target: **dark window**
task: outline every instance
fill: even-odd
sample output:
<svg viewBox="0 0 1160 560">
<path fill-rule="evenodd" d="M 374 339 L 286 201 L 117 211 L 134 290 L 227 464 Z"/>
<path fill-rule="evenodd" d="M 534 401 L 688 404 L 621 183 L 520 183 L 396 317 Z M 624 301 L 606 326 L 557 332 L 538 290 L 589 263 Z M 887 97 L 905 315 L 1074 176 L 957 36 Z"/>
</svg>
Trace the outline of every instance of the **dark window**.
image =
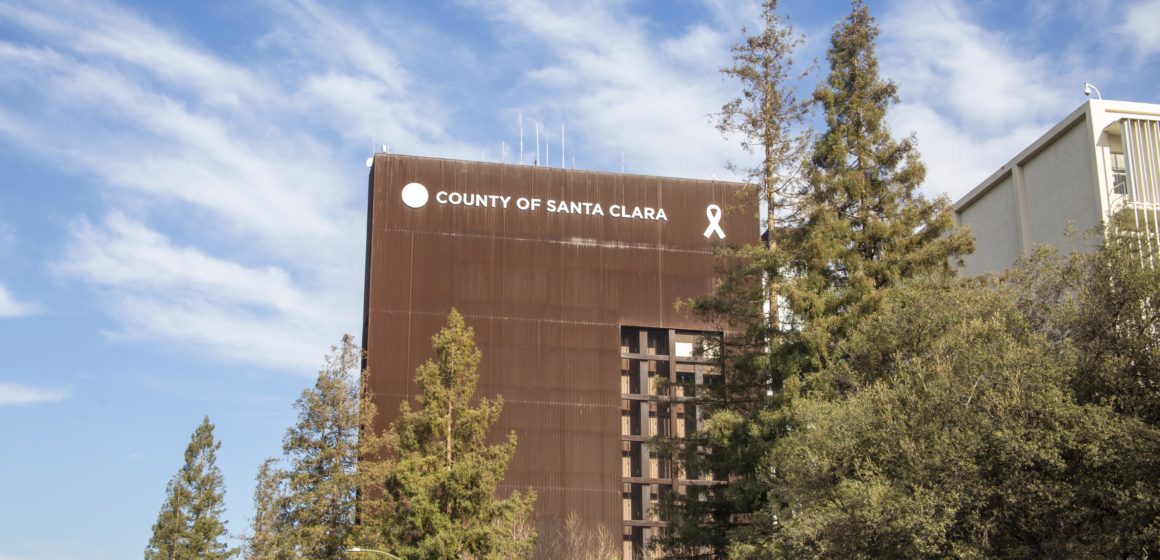
<svg viewBox="0 0 1160 560">
<path fill-rule="evenodd" d="M 1111 153 L 1111 168 L 1113 183 L 1113 191 L 1115 194 L 1124 195 L 1128 194 L 1126 167 L 1125 162 L 1124 154 L 1118 153 Z"/>
</svg>

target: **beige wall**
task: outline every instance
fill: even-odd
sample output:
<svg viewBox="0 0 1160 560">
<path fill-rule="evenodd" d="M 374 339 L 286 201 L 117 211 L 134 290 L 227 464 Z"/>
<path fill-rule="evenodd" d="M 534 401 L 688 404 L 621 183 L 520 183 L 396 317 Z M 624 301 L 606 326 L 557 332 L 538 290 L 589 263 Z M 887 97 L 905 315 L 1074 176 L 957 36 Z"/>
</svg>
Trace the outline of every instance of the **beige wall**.
<svg viewBox="0 0 1160 560">
<path fill-rule="evenodd" d="M 1079 107 L 953 205 L 959 225 L 970 227 L 976 237 L 976 253 L 965 258 L 959 274 L 969 276 L 1008 269 L 1021 255 L 1028 254 L 1040 245 L 1051 245 L 1062 251 L 1092 249 L 1099 243 L 1099 237 L 1087 236 L 1088 231 L 1100 227 L 1110 209 L 1108 191 L 1111 187 L 1109 151 L 1122 151 L 1121 139 L 1113 125 L 1125 117 L 1152 119 L 1160 118 L 1160 105 L 1106 100 L 1090 100 Z M 1076 234 L 1068 238 L 1069 227 Z"/>
<path fill-rule="evenodd" d="M 1095 140 L 1104 125 L 1097 129 L 1093 125 L 1093 109 L 1097 110 L 1102 121 L 1106 116 L 1102 109 L 1087 101 L 1013 158 L 954 205 L 955 216 L 959 224 L 970 228 L 975 236 L 976 253 L 965 258 L 959 275 L 969 276 L 1006 270 L 1021 256 L 1028 254 L 1040 245 L 1052 245 L 1067 250 L 1073 243 L 1066 235 L 1070 227 L 1081 234 L 1076 238 L 1082 240 L 1082 231 L 1099 224 L 1103 212 L 1096 158 Z"/>
<path fill-rule="evenodd" d="M 1028 237 L 1032 249 L 1041 245 L 1051 245 L 1063 251 L 1086 246 L 1084 233 L 1101 224 L 1101 205 L 1095 186 L 1095 148 L 1087 124 L 1079 124 L 1070 129 L 1023 165 L 1023 173 L 1027 204 L 1026 212 Z M 1070 238 L 1066 235 L 1069 227 L 1076 233 Z"/>
<path fill-rule="evenodd" d="M 971 276 L 1004 270 L 1020 256 L 1021 243 L 1018 219 L 1017 198 L 1013 176 L 1009 175 L 959 215 L 959 223 L 970 228 L 975 237 L 977 247 L 986 249 L 964 257 L 964 265 L 960 271 L 960 275 Z"/>
</svg>

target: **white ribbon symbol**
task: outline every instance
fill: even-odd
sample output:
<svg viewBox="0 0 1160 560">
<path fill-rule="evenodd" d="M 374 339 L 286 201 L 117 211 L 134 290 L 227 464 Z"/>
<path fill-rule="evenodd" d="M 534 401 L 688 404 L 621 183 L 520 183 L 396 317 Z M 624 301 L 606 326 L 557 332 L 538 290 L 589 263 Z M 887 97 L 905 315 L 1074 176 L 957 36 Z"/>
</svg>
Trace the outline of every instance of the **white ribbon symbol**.
<svg viewBox="0 0 1160 560">
<path fill-rule="evenodd" d="M 722 210 L 717 204 L 709 204 L 706 209 L 706 214 L 709 221 L 709 225 L 702 235 L 707 238 L 711 238 L 712 234 L 716 233 L 720 239 L 725 239 L 725 233 L 720 226 L 720 222 L 722 217 Z"/>
</svg>

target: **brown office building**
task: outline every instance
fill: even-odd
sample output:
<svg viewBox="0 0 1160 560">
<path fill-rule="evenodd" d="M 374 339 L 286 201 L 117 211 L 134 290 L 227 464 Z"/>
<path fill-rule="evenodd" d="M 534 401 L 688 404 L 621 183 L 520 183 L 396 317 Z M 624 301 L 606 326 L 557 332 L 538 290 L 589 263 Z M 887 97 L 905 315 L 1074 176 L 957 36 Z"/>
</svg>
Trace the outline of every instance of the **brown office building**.
<svg viewBox="0 0 1160 560">
<path fill-rule="evenodd" d="M 654 435 L 681 435 L 696 425 L 696 413 L 676 386 L 659 396 L 657 379 L 706 384 L 721 372 L 715 360 L 693 350 L 702 336 L 720 337 L 710 326 L 676 309 L 674 302 L 712 291 L 716 269 L 714 246 L 757 242 L 759 233 L 754 210 L 722 211 L 737 206 L 735 183 L 667 178 L 378 154 L 371 168 L 364 340 L 382 427 L 390 422 L 401 401 L 416 395 L 415 368 L 431 356 L 430 340 L 454 306 L 474 329 L 481 354 L 479 395 L 502 395 L 505 405 L 495 430 L 497 438 L 513 429 L 520 439 L 501 492 L 532 487 L 538 494 L 534 518 L 543 529 L 575 512 L 590 529 L 600 525 L 623 535 L 625 558 L 641 557 L 640 549 L 661 525 L 652 509 L 663 492 L 684 492 L 688 485 L 705 482 L 684 480 L 649 448 Z"/>
</svg>

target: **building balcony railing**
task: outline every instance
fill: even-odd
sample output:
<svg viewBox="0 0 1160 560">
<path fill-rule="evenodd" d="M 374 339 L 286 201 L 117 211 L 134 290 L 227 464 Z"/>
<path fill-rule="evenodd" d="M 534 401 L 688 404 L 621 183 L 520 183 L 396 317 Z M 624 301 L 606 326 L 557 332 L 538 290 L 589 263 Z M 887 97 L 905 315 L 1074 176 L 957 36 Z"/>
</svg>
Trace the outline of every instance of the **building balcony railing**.
<svg viewBox="0 0 1160 560">
<path fill-rule="evenodd" d="M 1150 256 L 1160 249 L 1160 121 L 1148 119 L 1125 118 L 1114 125 L 1119 131 L 1119 147 L 1111 151 L 1107 169 L 1108 177 L 1107 207 L 1109 228 L 1117 233 L 1138 236 Z"/>
</svg>

